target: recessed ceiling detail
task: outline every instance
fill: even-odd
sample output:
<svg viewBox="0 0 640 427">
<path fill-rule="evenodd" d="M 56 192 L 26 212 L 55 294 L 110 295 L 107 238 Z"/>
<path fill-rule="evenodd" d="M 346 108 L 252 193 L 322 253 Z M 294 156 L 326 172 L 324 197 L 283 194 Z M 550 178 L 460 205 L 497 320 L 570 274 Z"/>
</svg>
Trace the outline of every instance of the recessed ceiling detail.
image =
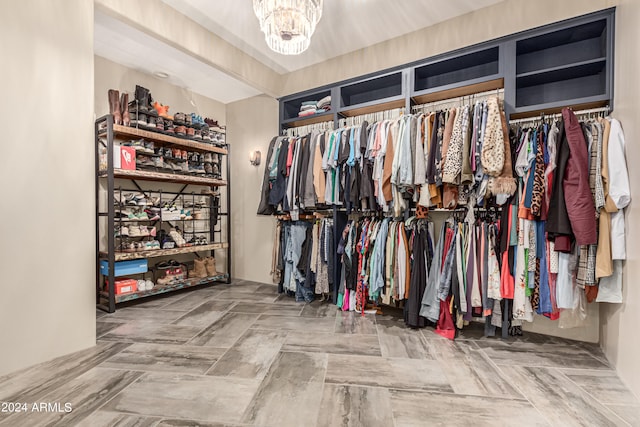
<svg viewBox="0 0 640 427">
<path fill-rule="evenodd" d="M 404 0 L 400 1 L 382 0 L 325 0 L 321 19 L 316 28 L 310 48 L 300 55 L 292 56 L 283 56 L 271 51 L 265 44 L 264 36 L 256 22 L 251 0 L 162 0 L 173 8 L 281 74 L 293 71 L 325 61 L 333 57 L 341 55 L 379 43 L 497 3 L 503 0 Z"/>
<path fill-rule="evenodd" d="M 232 102 L 258 95 L 262 92 L 195 58 L 161 41 L 110 16 L 95 10 L 94 39 L 94 54 L 128 67 L 159 77 L 156 73 L 164 73 L 164 81 L 226 104 Z"/>
</svg>

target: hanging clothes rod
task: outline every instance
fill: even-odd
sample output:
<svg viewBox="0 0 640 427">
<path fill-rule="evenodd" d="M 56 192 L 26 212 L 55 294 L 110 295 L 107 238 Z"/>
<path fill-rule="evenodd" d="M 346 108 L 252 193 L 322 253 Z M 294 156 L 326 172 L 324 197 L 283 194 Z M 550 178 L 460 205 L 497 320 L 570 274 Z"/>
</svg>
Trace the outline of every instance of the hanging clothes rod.
<svg viewBox="0 0 640 427">
<path fill-rule="evenodd" d="M 525 118 L 508 120 L 510 125 L 514 124 L 535 122 L 544 120 L 549 119 L 556 119 L 562 117 L 562 113 L 544 114 L 545 113 Z M 574 111 L 575 116 L 581 116 L 593 114 L 600 114 L 607 115 L 611 110 L 609 106 L 602 107 L 582 110 Z"/>
<path fill-rule="evenodd" d="M 466 103 L 473 103 L 479 101 L 483 101 L 491 97 L 497 96 L 500 100 L 504 99 L 504 88 L 498 89 L 471 94 L 447 99 L 412 106 L 414 111 L 420 111 L 424 112 L 425 110 L 434 111 L 437 106 L 449 105 L 453 106 L 462 105 Z"/>
<path fill-rule="evenodd" d="M 385 120 L 392 120 L 397 118 L 401 116 L 406 112 L 404 107 L 399 108 L 360 115 L 358 116 L 353 116 L 340 119 L 339 124 L 340 127 L 348 127 L 360 125 L 365 121 L 369 123 L 377 122 Z"/>
<path fill-rule="evenodd" d="M 333 130 L 334 121 L 327 121 L 323 122 L 285 129 L 282 134 L 290 137 L 295 136 L 299 136 L 308 134 L 314 131 L 318 131 L 322 132 L 328 130 Z"/>
</svg>

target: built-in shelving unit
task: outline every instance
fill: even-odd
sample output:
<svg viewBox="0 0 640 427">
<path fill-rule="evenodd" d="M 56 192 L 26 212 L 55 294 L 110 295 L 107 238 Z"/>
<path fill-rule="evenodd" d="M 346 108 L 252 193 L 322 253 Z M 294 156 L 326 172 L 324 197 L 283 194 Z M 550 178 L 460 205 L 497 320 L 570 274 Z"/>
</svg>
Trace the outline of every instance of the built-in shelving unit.
<svg viewBox="0 0 640 427">
<path fill-rule="evenodd" d="M 615 8 L 602 11 L 529 30 L 413 63 L 281 98 L 280 121 L 281 129 L 334 120 L 337 128 L 340 118 L 405 107 L 497 89 L 504 89 L 505 109 L 509 117 L 520 117 L 546 111 L 554 111 L 563 106 L 613 106 L 613 33 Z M 332 94 L 332 112 L 306 118 L 297 118 L 302 101 L 318 99 Z"/>
</svg>

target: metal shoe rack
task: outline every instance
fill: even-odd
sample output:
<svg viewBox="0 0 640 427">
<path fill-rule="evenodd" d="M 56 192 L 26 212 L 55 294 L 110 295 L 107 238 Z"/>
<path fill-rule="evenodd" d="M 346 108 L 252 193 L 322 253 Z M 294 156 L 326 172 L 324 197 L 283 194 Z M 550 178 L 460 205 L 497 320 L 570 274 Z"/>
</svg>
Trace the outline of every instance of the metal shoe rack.
<svg viewBox="0 0 640 427">
<path fill-rule="evenodd" d="M 218 146 L 189 139 L 178 138 L 173 136 L 114 124 L 113 115 L 106 115 L 95 121 L 96 260 L 96 307 L 111 313 L 115 312 L 117 304 L 181 289 L 221 282 L 230 283 L 231 259 L 231 246 L 229 240 L 231 235 L 230 206 L 230 166 L 228 145 Z M 226 267 L 224 272 L 212 277 L 187 279 L 181 282 L 163 286 L 157 285 L 152 289 L 116 295 L 116 262 L 140 259 L 153 259 L 188 254 L 198 256 L 214 256 L 221 251 L 225 251 Z M 114 164 L 115 140 L 124 142 L 141 138 L 157 145 L 212 154 L 219 162 L 217 175 L 209 176 L 185 175 L 159 169 L 131 170 L 117 169 Z M 183 231 L 185 224 L 190 224 L 192 230 L 184 233 L 187 242 L 194 234 L 207 235 L 207 243 L 169 249 L 124 251 L 119 248 L 123 236 L 118 236 L 116 232 L 124 226 L 143 226 L 154 227 L 159 231 L 163 229 L 163 224 L 173 227 L 179 224 Z M 158 206 L 179 202 L 193 206 L 204 197 L 209 203 L 199 208 L 208 212 L 207 218 L 184 220 L 167 220 L 162 218 L 162 211 L 158 220 L 131 220 L 116 216 L 116 211 L 125 204 L 122 199 L 122 193 L 140 193 L 148 197 L 152 195 L 159 199 Z M 179 190 L 164 191 L 159 187 L 159 183 L 178 184 Z M 220 206 L 222 188 L 226 188 L 225 207 Z M 108 272 L 103 275 L 100 265 L 103 260 L 107 260 Z M 207 224 L 203 230 L 195 231 L 197 222 Z M 144 181 L 154 184 L 143 186 L 138 181 Z M 140 276 L 140 272 L 129 276 Z"/>
</svg>

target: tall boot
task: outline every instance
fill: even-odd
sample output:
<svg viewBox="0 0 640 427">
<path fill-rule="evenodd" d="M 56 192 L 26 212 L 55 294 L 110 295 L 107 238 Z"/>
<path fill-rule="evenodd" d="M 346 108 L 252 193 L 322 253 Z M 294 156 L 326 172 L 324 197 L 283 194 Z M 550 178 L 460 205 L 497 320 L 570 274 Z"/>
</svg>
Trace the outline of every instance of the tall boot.
<svg viewBox="0 0 640 427">
<path fill-rule="evenodd" d="M 128 94 L 126 93 L 122 93 L 120 102 L 120 106 L 122 114 L 122 122 L 124 126 L 130 126 L 130 117 L 128 109 Z"/>
<path fill-rule="evenodd" d="M 141 86 L 136 85 L 135 94 L 135 99 L 138 101 L 138 105 L 140 112 L 147 113 L 149 112 L 150 105 L 149 104 L 149 90 Z"/>
<path fill-rule="evenodd" d="M 108 96 L 109 102 L 110 113 L 114 118 L 114 124 L 121 125 L 122 123 L 122 118 L 120 106 L 119 91 L 110 89 L 108 92 Z"/>
<path fill-rule="evenodd" d="M 208 277 L 212 277 L 217 276 L 216 265 L 216 263 L 215 258 L 211 257 L 207 257 L 204 259 L 205 265 L 205 266 Z"/>
</svg>

